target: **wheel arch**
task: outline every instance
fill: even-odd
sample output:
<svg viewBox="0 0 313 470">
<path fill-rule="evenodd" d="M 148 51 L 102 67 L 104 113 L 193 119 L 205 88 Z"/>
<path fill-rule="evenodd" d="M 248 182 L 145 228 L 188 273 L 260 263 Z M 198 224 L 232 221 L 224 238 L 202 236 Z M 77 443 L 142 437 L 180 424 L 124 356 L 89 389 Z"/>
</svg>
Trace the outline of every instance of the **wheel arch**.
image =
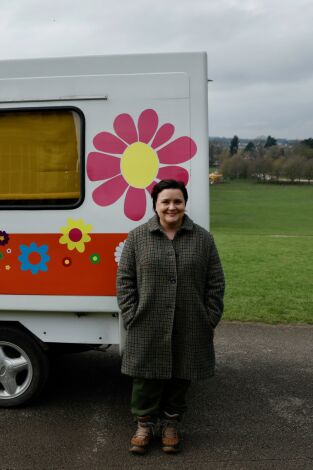
<svg viewBox="0 0 313 470">
<path fill-rule="evenodd" d="M 48 343 L 45 343 L 38 338 L 35 334 L 24 325 L 20 322 L 16 320 L 11 321 L 7 320 L 0 320 L 0 329 L 9 327 L 20 331 L 24 333 L 29 335 L 32 339 L 36 341 L 39 346 L 46 352 L 50 349 Z"/>
</svg>

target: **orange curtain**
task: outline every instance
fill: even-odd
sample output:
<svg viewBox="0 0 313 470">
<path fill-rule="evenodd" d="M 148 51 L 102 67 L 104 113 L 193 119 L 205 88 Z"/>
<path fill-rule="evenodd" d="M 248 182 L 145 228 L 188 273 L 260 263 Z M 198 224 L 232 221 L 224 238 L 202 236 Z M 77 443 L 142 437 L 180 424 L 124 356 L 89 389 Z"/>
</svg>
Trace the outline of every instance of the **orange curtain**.
<svg viewBox="0 0 313 470">
<path fill-rule="evenodd" d="M 14 112 L 0 112 L 0 200 L 76 199 L 80 196 L 80 165 L 79 144 L 76 133 L 74 113 L 66 110 L 40 111 L 29 110 Z"/>
</svg>

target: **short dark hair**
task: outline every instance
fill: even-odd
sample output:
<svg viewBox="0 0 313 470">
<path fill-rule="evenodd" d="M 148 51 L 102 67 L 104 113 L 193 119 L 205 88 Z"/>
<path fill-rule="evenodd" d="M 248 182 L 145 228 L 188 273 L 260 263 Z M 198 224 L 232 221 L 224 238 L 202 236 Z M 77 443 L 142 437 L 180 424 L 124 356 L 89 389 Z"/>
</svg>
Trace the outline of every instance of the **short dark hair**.
<svg viewBox="0 0 313 470">
<path fill-rule="evenodd" d="M 187 203 L 188 199 L 188 193 L 185 185 L 184 182 L 171 179 L 167 179 L 169 180 L 162 180 L 153 187 L 151 194 L 152 199 L 153 203 L 153 207 L 154 211 L 156 208 L 156 204 L 158 196 L 160 192 L 166 189 L 177 189 L 181 190 L 182 193 L 184 198 L 185 204 Z"/>
</svg>

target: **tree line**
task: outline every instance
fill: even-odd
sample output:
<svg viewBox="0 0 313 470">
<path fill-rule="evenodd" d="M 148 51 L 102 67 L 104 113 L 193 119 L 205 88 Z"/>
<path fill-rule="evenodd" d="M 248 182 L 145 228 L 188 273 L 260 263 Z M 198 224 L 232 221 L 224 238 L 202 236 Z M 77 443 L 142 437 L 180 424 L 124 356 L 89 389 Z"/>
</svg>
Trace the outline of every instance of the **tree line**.
<svg viewBox="0 0 313 470">
<path fill-rule="evenodd" d="M 254 178 L 261 181 L 281 182 L 286 180 L 291 182 L 306 181 L 309 183 L 313 180 L 313 139 L 311 138 L 286 145 L 279 145 L 274 137 L 268 135 L 267 139 L 255 139 L 248 142 L 245 146 L 241 146 L 239 137 L 235 135 L 227 147 L 224 142 L 210 140 L 210 165 L 214 167 L 218 167 L 224 178 L 228 179 L 247 178 Z"/>
</svg>

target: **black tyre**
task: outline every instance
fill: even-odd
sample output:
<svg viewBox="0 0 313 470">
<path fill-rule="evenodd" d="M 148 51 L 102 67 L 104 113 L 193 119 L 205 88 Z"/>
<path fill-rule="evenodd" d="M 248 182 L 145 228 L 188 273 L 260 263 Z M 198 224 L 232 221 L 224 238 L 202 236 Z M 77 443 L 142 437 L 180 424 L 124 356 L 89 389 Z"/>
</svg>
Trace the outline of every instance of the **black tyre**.
<svg viewBox="0 0 313 470">
<path fill-rule="evenodd" d="M 9 326 L 1 327 L 0 323 L 0 407 L 11 407 L 23 404 L 32 400 L 40 394 L 46 382 L 48 375 L 48 362 L 46 354 L 35 339 L 29 334 L 21 329 Z"/>
</svg>

